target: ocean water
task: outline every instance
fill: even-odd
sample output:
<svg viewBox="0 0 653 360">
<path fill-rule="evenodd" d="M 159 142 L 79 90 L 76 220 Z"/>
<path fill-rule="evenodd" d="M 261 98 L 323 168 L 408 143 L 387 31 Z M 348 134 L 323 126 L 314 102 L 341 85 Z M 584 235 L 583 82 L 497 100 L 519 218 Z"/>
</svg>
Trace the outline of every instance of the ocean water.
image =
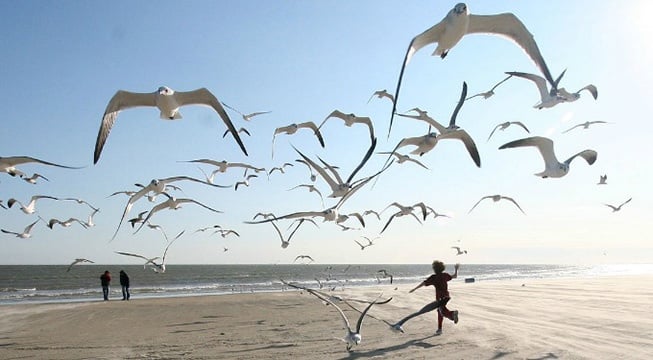
<svg viewBox="0 0 653 360">
<path fill-rule="evenodd" d="M 393 276 L 393 284 L 417 284 L 432 273 L 430 264 L 321 265 L 313 264 L 297 265 L 167 265 L 165 274 L 156 273 L 139 265 L 76 265 L 67 273 L 68 265 L 0 265 L 0 304 L 96 301 L 103 300 L 99 277 L 106 270 L 111 272 L 113 278 L 110 293 L 110 299 L 122 299 L 118 272 L 123 269 L 130 276 L 132 298 L 173 297 L 283 291 L 284 287 L 280 279 L 293 282 L 306 287 L 337 291 L 350 287 L 375 285 L 379 283 L 389 284 L 391 279 L 380 277 L 379 270 L 384 269 Z M 497 281 L 513 279 L 584 277 L 619 275 L 653 274 L 653 264 L 579 266 L 573 265 L 464 265 L 460 269 L 458 278 L 452 281 L 462 281 L 466 278 L 473 278 L 477 281 Z M 452 266 L 448 264 L 447 271 L 453 272 Z"/>
</svg>

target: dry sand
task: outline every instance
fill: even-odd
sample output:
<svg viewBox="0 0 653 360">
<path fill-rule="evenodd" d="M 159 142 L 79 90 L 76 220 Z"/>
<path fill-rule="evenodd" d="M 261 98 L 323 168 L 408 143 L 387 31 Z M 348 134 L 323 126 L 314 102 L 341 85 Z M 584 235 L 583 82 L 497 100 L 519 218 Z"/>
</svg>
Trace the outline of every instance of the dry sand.
<svg viewBox="0 0 653 360">
<path fill-rule="evenodd" d="M 363 342 L 349 354 L 340 340 L 346 332 L 336 311 L 309 294 L 293 292 L 230 295 L 81 303 L 0 306 L 0 359 L 295 359 L 384 359 L 389 358 L 416 359 L 653 359 L 653 276 L 615 277 L 581 279 L 555 279 L 465 283 L 461 279 L 450 283 L 451 299 L 448 308 L 460 310 L 460 322 L 456 325 L 445 319 L 443 335 L 435 336 L 437 314 L 433 312 L 414 319 L 404 325 L 405 334 L 391 332 L 385 322 L 366 317 L 362 331 Z M 390 303 L 371 307 L 369 315 L 393 322 L 429 302 L 434 295 L 431 287 L 407 294 L 412 285 L 385 286 L 350 289 L 335 292 L 338 296 L 373 299 L 381 292 L 394 298 Z M 359 314 L 342 306 L 353 324 Z"/>
</svg>

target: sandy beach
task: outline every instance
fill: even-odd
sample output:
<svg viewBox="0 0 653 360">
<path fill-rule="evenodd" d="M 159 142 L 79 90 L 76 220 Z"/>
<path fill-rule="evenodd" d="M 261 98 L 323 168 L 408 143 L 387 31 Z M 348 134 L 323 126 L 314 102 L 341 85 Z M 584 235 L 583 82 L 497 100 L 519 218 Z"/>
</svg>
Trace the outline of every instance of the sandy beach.
<svg viewBox="0 0 653 360">
<path fill-rule="evenodd" d="M 652 275 L 626 277 L 620 276 L 579 279 L 551 279 L 465 283 L 460 279 L 449 284 L 452 298 L 448 308 L 460 310 L 460 321 L 457 325 L 445 320 L 443 335 L 435 336 L 437 314 L 433 312 L 404 324 L 405 334 L 393 333 L 382 319 L 392 322 L 421 307 L 433 298 L 433 288 L 428 288 L 409 294 L 410 285 L 352 288 L 334 293 L 345 298 L 374 299 L 381 293 L 394 298 L 390 303 L 372 307 L 363 325 L 361 344 L 348 353 L 340 340 L 345 334 L 343 323 L 336 311 L 309 294 L 294 291 L 197 297 L 118 300 L 63 304 L 29 304 L 0 306 L 0 359 L 269 359 L 308 358 L 333 359 L 385 358 L 422 359 L 649 359 L 653 354 L 653 298 Z M 343 305 L 343 309 L 354 325 L 358 317 L 357 313 Z"/>
</svg>

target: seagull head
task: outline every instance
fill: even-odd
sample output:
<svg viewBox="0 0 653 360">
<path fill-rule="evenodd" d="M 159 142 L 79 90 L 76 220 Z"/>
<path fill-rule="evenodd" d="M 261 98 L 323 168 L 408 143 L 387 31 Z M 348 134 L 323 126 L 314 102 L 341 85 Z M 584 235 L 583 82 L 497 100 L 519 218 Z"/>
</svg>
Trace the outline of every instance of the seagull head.
<svg viewBox="0 0 653 360">
<path fill-rule="evenodd" d="M 170 88 L 166 86 L 162 86 L 158 88 L 158 93 L 161 95 L 170 95 L 174 94 L 174 91 Z"/>
<path fill-rule="evenodd" d="M 453 12 L 458 15 L 465 14 L 467 13 L 467 7 L 465 3 L 457 3 L 453 9 Z"/>
</svg>

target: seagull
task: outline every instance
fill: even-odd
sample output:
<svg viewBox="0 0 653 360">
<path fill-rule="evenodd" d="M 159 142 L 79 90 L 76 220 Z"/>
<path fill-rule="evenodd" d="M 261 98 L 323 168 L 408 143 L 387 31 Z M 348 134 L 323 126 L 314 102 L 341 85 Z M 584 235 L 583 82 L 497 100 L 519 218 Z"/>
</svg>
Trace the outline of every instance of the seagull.
<svg viewBox="0 0 653 360">
<path fill-rule="evenodd" d="M 424 164 L 417 160 L 412 158 L 408 155 L 404 155 L 396 152 L 377 152 L 377 154 L 383 154 L 394 155 L 397 159 L 397 164 L 401 164 L 408 161 L 408 162 L 412 162 L 428 170 L 428 168 Z"/>
<path fill-rule="evenodd" d="M 239 233 L 234 230 L 230 229 L 218 229 L 212 234 L 220 233 L 220 235 L 224 238 L 229 235 L 232 234 L 237 235 L 235 236 L 240 237 Z"/>
<path fill-rule="evenodd" d="M 136 201 L 145 195 L 151 192 L 157 194 L 165 193 L 167 187 L 170 183 L 184 180 L 191 181 L 219 188 L 224 188 L 228 186 L 212 184 L 211 183 L 187 176 L 174 176 L 176 177 L 171 177 L 159 179 L 152 179 L 148 185 L 142 187 L 142 189 L 132 195 L 129 199 L 126 205 L 119 223 L 111 240 L 114 240 L 124 219 L 131 209 Z"/>
<path fill-rule="evenodd" d="M 38 178 L 41 178 L 47 181 L 49 181 L 49 179 L 48 179 L 42 175 L 37 173 L 35 173 L 30 177 L 24 177 L 26 176 L 20 177 L 27 182 L 32 184 L 36 184 Z"/>
<path fill-rule="evenodd" d="M 361 312 L 357 322 L 355 331 L 352 329 L 348 319 L 344 313 L 333 301 L 344 301 L 342 298 L 332 296 L 316 290 L 291 284 L 281 280 L 285 285 L 308 292 L 337 310 L 344 322 L 347 332 L 344 338 L 340 340 L 346 343 L 346 348 L 349 353 L 354 345 L 359 345 L 362 339 L 360 331 L 361 332 L 362 323 L 365 316 L 372 306 L 376 304 L 385 304 L 392 300 L 392 297 L 379 303 L 378 300 L 382 294 L 381 294 L 373 301 L 364 301 L 368 304 L 362 312 L 354 308 L 356 311 Z M 353 308 L 352 306 L 345 302 L 348 305 Z"/>
<path fill-rule="evenodd" d="M 1 203 L 4 201 L 0 200 L 0 207 L 4 208 L 2 209 L 7 209 L 7 207 Z"/>
<path fill-rule="evenodd" d="M 562 97 L 567 102 L 573 102 L 579 99 L 581 91 L 586 90 L 591 93 L 591 94 L 596 101 L 598 95 L 598 91 L 595 85 L 590 84 L 573 93 L 569 93 L 565 88 L 558 89 L 558 95 Z"/>
<path fill-rule="evenodd" d="M 374 210 L 365 210 L 362 215 L 364 216 L 372 214 L 376 216 L 378 220 L 382 220 L 380 218 L 380 214 Z"/>
<path fill-rule="evenodd" d="M 451 248 L 456 250 L 457 251 L 456 255 L 458 255 L 467 254 L 467 250 L 461 250 L 461 248 L 456 246 L 452 246 Z"/>
<path fill-rule="evenodd" d="M 323 208 L 324 206 L 324 201 L 323 197 L 321 193 L 314 185 L 308 184 L 301 184 L 287 190 L 288 191 L 296 189 L 301 187 L 302 188 L 307 188 L 309 192 L 313 192 L 317 193 L 320 197 L 322 205 Z"/>
<path fill-rule="evenodd" d="M 497 129 L 503 131 L 511 125 L 515 125 L 519 126 L 524 129 L 527 133 L 531 133 L 530 132 L 526 126 L 521 122 L 517 121 L 511 121 L 513 122 L 508 121 L 497 125 L 492 131 L 488 137 L 487 141 L 489 141 L 492 136 Z"/>
<path fill-rule="evenodd" d="M 549 108 L 561 103 L 566 102 L 565 98 L 559 95 L 559 91 L 556 86 L 565 73 L 564 70 L 555 82 L 553 87 L 549 90 L 547 86 L 547 81 L 538 75 L 520 72 L 505 72 L 509 75 L 523 78 L 534 82 L 540 94 L 540 102 L 536 103 L 533 107 L 538 109 Z"/>
<path fill-rule="evenodd" d="M 584 150 L 574 155 L 562 163 L 559 162 L 556 157 L 554 151 L 554 143 L 550 138 L 536 136 L 517 140 L 507 143 L 499 147 L 499 149 L 513 148 L 518 147 L 533 146 L 538 149 L 545 163 L 545 170 L 534 175 L 544 178 L 559 178 L 565 176 L 569 171 L 572 160 L 579 156 L 583 158 L 590 166 L 597 160 L 597 152 L 590 149 Z"/>
<path fill-rule="evenodd" d="M 236 112 L 242 116 L 243 120 L 248 121 L 250 121 L 252 118 L 256 116 L 265 114 L 270 113 L 270 111 L 266 111 L 254 112 L 249 114 L 245 114 L 223 102 L 222 101 L 222 105 Z"/>
<path fill-rule="evenodd" d="M 410 115 L 406 116 L 427 122 L 431 126 L 435 127 L 440 133 L 439 135 L 435 133 L 431 132 L 424 136 L 403 139 L 398 143 L 393 152 L 404 146 L 411 145 L 418 147 L 410 153 L 413 154 L 418 154 L 421 156 L 425 153 L 433 149 L 437 144 L 439 140 L 450 139 L 456 139 L 462 141 L 477 167 L 481 167 L 481 160 L 476 145 L 471 137 L 467 132 L 456 125 L 456 118 L 465 100 L 467 92 L 467 85 L 464 81 L 459 101 L 452 114 L 448 128 L 443 126 L 433 119 L 427 116 L 414 116 Z"/>
<path fill-rule="evenodd" d="M 77 258 L 69 265 L 66 272 L 69 272 L 73 266 L 77 264 L 86 262 L 87 263 L 94 263 L 93 261 L 83 258 Z"/>
<path fill-rule="evenodd" d="M 598 183 L 596 184 L 599 185 L 603 185 L 607 184 L 607 175 L 600 175 L 600 179 Z"/>
<path fill-rule="evenodd" d="M 294 262 L 295 262 L 299 259 L 307 259 L 311 261 L 309 262 L 314 262 L 314 260 L 311 256 L 307 255 L 299 255 L 295 258 Z"/>
<path fill-rule="evenodd" d="M 165 273 L 166 270 L 165 261 L 168 250 L 173 243 L 184 234 L 185 231 L 181 231 L 173 240 L 168 243 L 166 247 L 160 264 L 155 262 L 161 257 L 146 258 L 148 257 L 137 254 L 124 252 L 120 252 L 116 251 L 116 253 L 127 256 L 137 257 L 146 260 L 144 266 L 144 270 L 149 263 L 153 271 L 157 273 Z"/>
<path fill-rule="evenodd" d="M 562 133 L 566 133 L 576 128 L 581 127 L 584 129 L 588 129 L 590 125 L 595 124 L 605 124 L 609 122 L 603 121 L 588 121 L 580 124 L 578 124 L 576 125 L 562 132 Z"/>
<path fill-rule="evenodd" d="M 311 129 L 315 135 L 318 139 L 322 148 L 325 148 L 324 140 L 321 133 L 320 134 L 319 128 L 314 122 L 310 122 L 298 123 L 300 124 L 295 123 L 282 127 L 276 128 L 273 135 L 272 146 L 272 154 L 274 154 L 274 144 L 276 136 L 283 133 L 290 135 L 295 134 L 299 129 L 304 128 Z"/>
<path fill-rule="evenodd" d="M 205 205 L 193 199 L 187 198 L 176 198 L 171 196 L 164 192 L 163 194 L 169 199 L 153 207 L 149 212 L 143 223 L 139 227 L 134 233 L 138 232 L 142 228 L 144 224 L 148 222 L 153 215 L 159 211 L 164 209 L 177 210 L 181 207 L 181 204 L 188 203 L 193 203 L 211 211 L 218 213 L 222 213 L 222 211 L 216 210 Z"/>
<path fill-rule="evenodd" d="M 90 209 L 94 211 L 99 209 L 93 206 L 85 200 L 77 198 L 61 198 L 58 200 L 65 201 L 73 201 L 78 203 L 79 204 L 83 204 L 87 205 Z"/>
<path fill-rule="evenodd" d="M 603 205 L 610 207 L 614 213 L 621 210 L 622 206 L 628 203 L 633 199 L 631 198 L 629 198 L 629 199 L 625 201 L 618 206 L 614 206 L 609 204 L 605 204 Z"/>
<path fill-rule="evenodd" d="M 216 111 L 235 139 L 245 155 L 249 155 L 239 135 L 223 107 L 215 96 L 207 88 L 200 88 L 192 91 L 184 92 L 179 91 L 177 92 L 166 86 L 160 86 L 157 91 L 150 93 L 137 93 L 120 90 L 116 92 L 109 102 L 105 110 L 101 123 L 96 142 L 94 154 L 94 164 L 97 164 L 102 150 L 117 117 L 119 112 L 124 109 L 143 106 L 156 107 L 160 110 L 160 118 L 166 120 L 175 120 L 183 118 L 178 109 L 186 105 L 203 105 L 211 107 Z"/>
<path fill-rule="evenodd" d="M 242 127 L 238 129 L 238 133 L 243 133 L 249 136 L 251 136 L 250 132 L 246 129 L 246 128 Z M 223 136 L 221 137 L 225 138 L 227 134 L 231 133 L 230 132 L 230 130 L 228 128 L 223 134 Z"/>
<path fill-rule="evenodd" d="M 60 199 L 55 197 L 43 195 L 35 195 L 31 197 L 30 202 L 26 205 L 15 199 L 11 198 L 6 202 L 9 209 L 16 203 L 20 204 L 20 209 L 26 214 L 32 214 L 36 212 L 35 207 L 37 200 L 41 199 L 45 199 L 60 200 Z"/>
<path fill-rule="evenodd" d="M 375 96 L 380 99 L 385 98 L 391 99 L 389 100 L 394 103 L 395 100 L 393 95 L 389 93 L 388 93 L 386 89 L 382 89 L 384 90 L 379 90 L 374 92 L 370 98 L 367 103 L 369 103 L 374 96 L 375 98 Z"/>
<path fill-rule="evenodd" d="M 224 173 L 230 168 L 241 168 L 253 170 L 257 173 L 267 171 L 263 168 L 259 168 L 249 164 L 244 163 L 230 162 L 225 161 L 227 160 L 218 161 L 210 159 L 194 159 L 196 160 L 182 161 L 181 162 L 203 163 L 214 166 L 218 168 L 214 171 L 218 171 Z"/>
<path fill-rule="evenodd" d="M 383 275 L 382 278 L 390 278 L 390 284 L 394 283 L 393 282 L 393 275 L 389 273 L 386 269 L 381 269 L 377 271 L 377 273 Z M 377 280 L 379 280 L 379 275 L 377 275 Z"/>
<path fill-rule="evenodd" d="M 404 70 L 414 54 L 423 47 L 433 43 L 439 43 L 432 55 L 436 55 L 444 59 L 448 53 L 465 35 L 481 33 L 498 35 L 510 39 L 523 49 L 551 84 L 556 86 L 549 70 L 532 35 L 521 21 L 513 13 L 506 13 L 491 15 L 478 15 L 470 14 L 467 5 L 459 2 L 441 21 L 412 39 L 408 47 L 400 72 L 395 93 L 395 100 L 391 114 L 389 132 L 390 132 L 398 98 Z"/>
<path fill-rule="evenodd" d="M 274 167 L 268 172 L 268 176 L 272 174 L 274 171 L 278 171 L 282 173 L 283 174 L 285 174 L 285 168 L 290 166 L 291 167 L 295 166 L 294 165 L 294 164 L 285 162 L 282 166 L 278 167 Z"/>
<path fill-rule="evenodd" d="M 500 195 L 489 195 L 481 198 L 467 213 L 471 213 L 474 208 L 482 201 L 485 199 L 491 199 L 495 202 L 497 202 L 501 200 L 507 200 L 511 202 L 525 215 L 525 213 L 519 205 L 515 200 L 509 197 Z"/>
<path fill-rule="evenodd" d="M 274 221 L 269 222 L 272 224 L 280 238 L 281 242 L 281 248 L 284 249 L 288 247 L 291 239 L 295 233 L 299 228 L 302 224 L 304 222 L 311 219 L 300 218 L 298 224 L 295 228 L 290 234 L 287 239 L 284 239 L 284 238 L 280 230 Z M 297 259 L 296 257 L 295 262 Z"/>
<path fill-rule="evenodd" d="M 328 168 L 325 169 L 318 165 L 313 161 L 298 150 L 293 147 L 298 154 L 309 164 L 313 167 L 316 172 L 321 175 L 330 187 L 332 192 L 328 197 L 333 198 L 342 197 L 356 185 L 365 179 L 360 179 L 352 182 L 353 178 L 369 159 L 373 152 L 376 145 L 376 138 L 375 138 L 367 152 L 357 167 L 352 172 L 344 182 L 341 177 L 334 167 L 326 163 L 325 161 L 318 157 L 318 159 Z M 327 173 L 327 169 L 331 172 L 332 176 Z M 372 176 L 377 176 L 380 172 L 375 175 Z"/>
<path fill-rule="evenodd" d="M 399 211 L 393 214 L 388 220 L 383 228 L 380 233 L 383 233 L 395 217 L 399 217 L 409 215 L 413 216 L 421 225 L 422 221 L 412 212 L 416 207 L 420 207 L 422 211 L 423 219 L 426 219 L 427 212 L 426 207 L 423 203 L 418 203 L 412 206 L 404 206 L 396 202 L 393 202 L 385 208 L 382 212 L 389 208 L 392 206 L 398 207 Z"/>
<path fill-rule="evenodd" d="M 148 222 L 146 225 L 149 229 L 155 230 L 159 230 L 162 234 L 167 243 L 169 241 L 168 237 L 162 226 Z"/>
<path fill-rule="evenodd" d="M 370 246 L 374 245 L 373 241 L 367 237 L 363 236 L 364 240 L 365 238 L 367 242 L 366 244 L 362 244 L 362 243 L 355 239 L 354 238 L 354 242 L 360 246 L 361 250 L 361 251 Z"/>
<path fill-rule="evenodd" d="M 237 190 L 240 185 L 242 185 L 248 187 L 249 187 L 249 181 L 251 178 L 255 178 L 259 175 L 251 174 L 249 175 L 241 181 L 236 182 L 234 186 L 234 189 Z"/>
<path fill-rule="evenodd" d="M 309 163 L 302 159 L 297 159 L 294 161 L 299 162 L 304 164 L 308 167 L 310 174 L 310 180 L 313 182 L 315 182 L 317 178 L 317 176 L 313 171 L 311 166 Z"/>
<path fill-rule="evenodd" d="M 323 121 L 318 128 L 319 130 L 323 126 L 326 121 L 331 118 L 338 118 L 344 121 L 346 126 L 349 127 L 353 126 L 353 124 L 358 123 L 366 125 L 369 129 L 371 141 L 374 141 L 375 136 L 374 135 L 374 131 L 372 122 L 369 117 L 359 117 L 352 113 L 346 114 L 336 109 L 327 116 Z"/>
<path fill-rule="evenodd" d="M 485 99 L 487 99 L 494 95 L 494 90 L 500 85 L 512 77 L 512 75 L 510 75 L 492 87 L 489 91 L 485 92 L 482 92 L 466 98 L 465 100 L 469 100 L 475 97 L 481 96 Z"/>
<path fill-rule="evenodd" d="M 214 229 L 218 229 L 222 228 L 222 226 L 217 224 L 211 226 L 200 228 L 194 231 L 194 233 L 207 231 L 208 230 Z"/>
<path fill-rule="evenodd" d="M 139 223 L 143 223 L 145 218 L 145 213 L 146 215 L 148 211 L 143 211 L 138 214 L 136 218 L 129 219 L 128 221 L 131 225 L 132 228 L 134 228 L 135 224 Z"/>
<path fill-rule="evenodd" d="M 22 177 L 26 174 L 17 169 L 16 166 L 26 163 L 37 163 L 52 166 L 69 169 L 81 169 L 81 167 L 73 167 L 61 165 L 37 159 L 32 157 L 25 156 L 0 157 L 0 172 L 5 172 L 12 176 L 18 176 Z"/>
<path fill-rule="evenodd" d="M 86 224 L 82 221 L 76 218 L 70 218 L 64 221 L 59 220 L 54 218 L 50 219 L 47 225 L 51 230 L 55 224 L 59 224 L 63 227 L 69 227 L 75 222 L 79 223 L 79 224 L 85 228 L 87 228 Z"/>
<path fill-rule="evenodd" d="M 265 219 L 270 219 L 268 218 L 276 219 L 275 215 L 272 213 L 264 213 L 258 212 L 253 218 L 253 220 L 260 216 L 264 218 Z"/>
<path fill-rule="evenodd" d="M 16 235 L 16 237 L 24 239 L 30 238 L 31 236 L 31 231 L 33 227 L 37 222 L 41 221 L 41 217 L 28 226 L 26 226 L 22 233 L 14 232 L 3 229 L 0 229 L 0 231 L 4 233 Z"/>
</svg>

